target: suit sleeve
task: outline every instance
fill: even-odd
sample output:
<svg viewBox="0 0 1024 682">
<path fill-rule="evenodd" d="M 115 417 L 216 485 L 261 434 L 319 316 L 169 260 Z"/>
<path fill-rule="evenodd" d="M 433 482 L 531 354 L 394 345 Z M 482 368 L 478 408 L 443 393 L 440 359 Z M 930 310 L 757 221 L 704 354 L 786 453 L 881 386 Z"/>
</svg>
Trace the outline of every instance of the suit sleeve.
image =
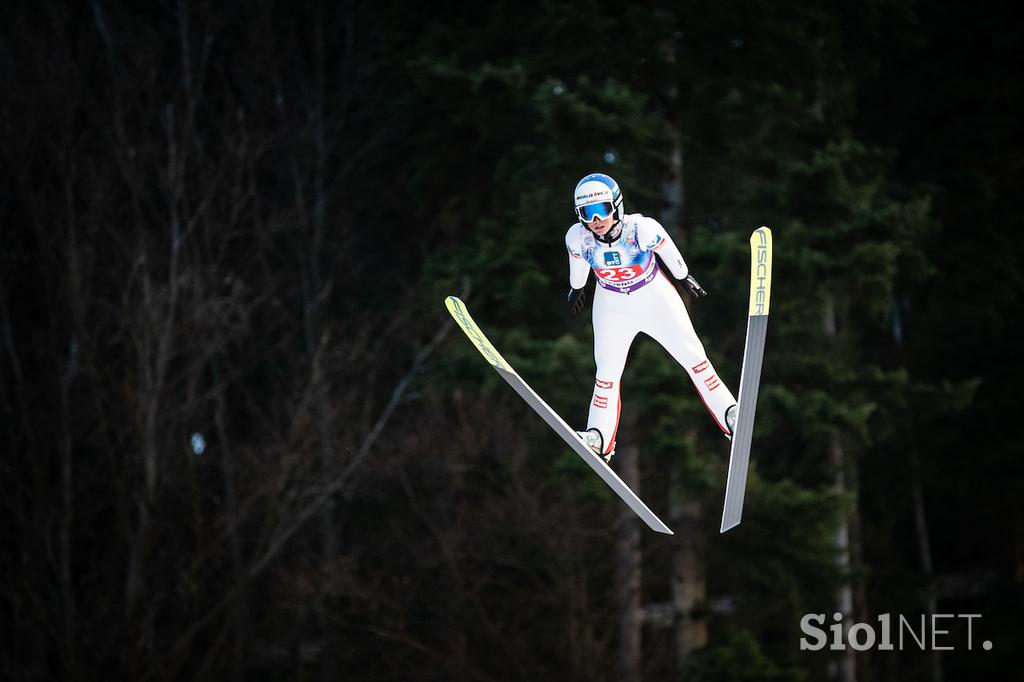
<svg viewBox="0 0 1024 682">
<path fill-rule="evenodd" d="M 580 228 L 578 224 L 570 228 L 566 235 L 565 241 L 569 265 L 569 284 L 574 289 L 583 288 L 587 281 L 591 267 L 582 256 L 582 236 L 580 232 Z"/>
<path fill-rule="evenodd" d="M 689 274 L 688 267 L 679 250 L 663 226 L 657 221 L 651 218 L 646 218 L 639 224 L 638 235 L 638 241 L 643 249 L 654 252 L 677 280 L 681 280 Z"/>
</svg>

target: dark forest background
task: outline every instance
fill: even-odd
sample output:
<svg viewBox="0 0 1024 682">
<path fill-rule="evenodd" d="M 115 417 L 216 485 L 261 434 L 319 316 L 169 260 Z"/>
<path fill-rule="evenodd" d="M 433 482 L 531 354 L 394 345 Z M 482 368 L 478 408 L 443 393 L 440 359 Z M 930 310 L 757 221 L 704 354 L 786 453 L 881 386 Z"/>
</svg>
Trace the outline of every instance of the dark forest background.
<svg viewBox="0 0 1024 682">
<path fill-rule="evenodd" d="M 1019 416 L 1024 166 L 1021 24 L 1006 2 L 868 0 L 852 3 L 742 2 L 244 2 L 91 2 L 5 2 L 0 10 L 0 483 L 0 678 L 15 680 L 855 680 L 869 681 L 1009 679 L 1018 675 L 1024 638 L 1024 473 Z M 584 425 L 594 369 L 589 315 L 567 316 L 564 232 L 572 222 L 571 189 L 582 175 L 600 169 L 620 181 L 628 208 L 662 220 L 710 295 L 689 309 L 719 372 L 736 390 L 743 347 L 750 231 L 769 224 L 776 240 L 774 295 L 744 524 L 718 535 L 728 449 L 680 368 L 652 341 L 638 338 L 625 373 L 618 468 L 677 535 L 651 534 L 488 368 L 449 320 L 442 299 L 460 294 L 498 349 L 571 424 Z M 841 612 L 851 622 L 877 623 L 877 615 L 981 614 L 968 652 L 963 619 L 943 621 L 955 651 L 800 652 L 802 614 Z"/>
</svg>

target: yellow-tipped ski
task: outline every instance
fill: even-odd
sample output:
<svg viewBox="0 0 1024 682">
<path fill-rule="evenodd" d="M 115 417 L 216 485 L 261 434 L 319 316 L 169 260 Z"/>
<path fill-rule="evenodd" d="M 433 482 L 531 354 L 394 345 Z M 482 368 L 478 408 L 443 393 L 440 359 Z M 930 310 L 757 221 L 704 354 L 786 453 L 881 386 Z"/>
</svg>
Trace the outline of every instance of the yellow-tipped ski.
<svg viewBox="0 0 1024 682">
<path fill-rule="evenodd" d="M 725 532 L 741 522 L 757 401 L 769 313 L 772 276 L 772 234 L 770 228 L 762 226 L 751 234 L 750 240 L 751 254 L 751 278 L 748 322 L 738 399 L 738 416 L 731 442 L 730 457 L 724 507 L 720 531 Z"/>
<path fill-rule="evenodd" d="M 660 533 L 671 535 L 671 531 L 621 479 L 601 457 L 588 447 L 580 437 L 514 370 L 496 350 L 470 316 L 463 302 L 455 296 L 448 296 L 445 302 L 447 308 L 467 336 L 493 368 L 513 389 L 584 462 L 652 529 Z"/>
</svg>

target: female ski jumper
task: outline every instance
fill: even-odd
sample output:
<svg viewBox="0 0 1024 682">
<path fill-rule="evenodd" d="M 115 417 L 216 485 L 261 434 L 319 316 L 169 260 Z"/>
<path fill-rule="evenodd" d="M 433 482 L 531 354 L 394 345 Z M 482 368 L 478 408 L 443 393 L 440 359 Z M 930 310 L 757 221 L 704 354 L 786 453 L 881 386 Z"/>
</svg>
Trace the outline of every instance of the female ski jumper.
<svg viewBox="0 0 1024 682">
<path fill-rule="evenodd" d="M 614 451 L 620 412 L 620 382 L 629 349 L 636 334 L 643 332 L 659 342 L 686 371 L 718 426 L 728 437 L 735 410 L 727 416 L 727 411 L 736 404 L 735 398 L 719 377 L 694 329 L 677 289 L 660 269 L 657 255 L 675 278 L 682 280 L 688 276 L 688 266 L 666 230 L 655 220 L 640 214 L 623 214 L 620 209 L 617 239 L 600 239 L 579 221 L 567 231 L 565 241 L 569 256 L 569 281 L 573 290 L 582 290 L 591 271 L 595 273 L 596 285 L 593 307 L 594 351 L 596 366 L 595 385 L 589 411 L 588 430 L 596 429 L 600 436 L 600 445 L 588 441 L 600 454 L 609 458 Z M 577 207 L 582 202 L 577 191 Z M 580 213 L 581 220 L 591 216 Z"/>
</svg>

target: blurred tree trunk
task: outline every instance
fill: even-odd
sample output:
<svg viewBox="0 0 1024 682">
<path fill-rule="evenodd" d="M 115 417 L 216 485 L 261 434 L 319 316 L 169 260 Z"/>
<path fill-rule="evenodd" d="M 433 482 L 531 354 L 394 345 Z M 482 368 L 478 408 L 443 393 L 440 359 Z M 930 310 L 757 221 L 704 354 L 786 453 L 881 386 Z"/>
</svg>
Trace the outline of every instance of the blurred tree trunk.
<svg viewBox="0 0 1024 682">
<path fill-rule="evenodd" d="M 330 339 L 322 313 L 332 286 L 331 277 L 323 272 L 330 259 L 326 231 L 328 138 L 325 119 L 325 100 L 328 96 L 325 79 L 326 64 L 323 5 L 316 4 L 307 27 L 311 41 L 308 74 L 297 72 L 290 74 L 294 81 L 303 84 L 303 114 L 306 125 L 306 145 L 300 145 L 290 156 L 295 195 L 294 199 L 302 217 L 306 242 L 299 250 L 305 256 L 300 266 L 303 288 L 303 318 L 307 358 L 310 364 L 308 394 L 322 476 L 329 479 L 337 464 L 331 420 L 332 401 L 329 377 L 324 365 Z M 335 648 L 329 639 L 331 599 L 325 596 L 317 600 L 313 608 L 320 648 L 320 679 L 325 681 L 337 678 Z M 320 511 L 319 528 L 321 541 L 319 563 L 323 570 L 328 571 L 338 554 L 338 533 L 335 500 L 330 498 Z"/>
<path fill-rule="evenodd" d="M 911 473 L 910 490 L 920 563 L 926 586 L 925 603 L 925 614 L 929 622 L 934 622 L 932 618 L 937 609 L 937 596 L 932 555 L 921 481 L 920 462 L 917 450 L 912 450 L 910 454 Z M 929 652 L 929 682 L 942 682 L 943 678 L 942 658 L 939 650 L 932 648 Z"/>
<path fill-rule="evenodd" d="M 866 581 L 863 576 L 864 563 L 863 550 L 863 525 L 860 513 L 861 503 L 860 498 L 861 494 L 860 469 L 856 457 L 847 457 L 845 469 L 846 479 L 845 484 L 853 496 L 853 509 L 849 519 L 850 565 L 856 573 L 851 579 L 853 590 L 853 613 L 857 622 L 867 622 L 871 620 Z M 874 653 L 870 650 L 865 652 L 857 652 L 861 663 L 857 677 L 861 682 L 869 682 L 875 677 L 871 660 Z"/>
<path fill-rule="evenodd" d="M 642 578 L 641 521 L 630 508 L 623 505 L 619 514 L 619 526 L 616 538 L 615 566 L 616 588 L 616 603 L 619 616 L 618 645 L 616 660 L 616 680 L 642 680 L 642 665 L 641 661 L 642 647 L 642 605 L 641 600 Z M 622 479 L 637 495 L 641 495 L 639 487 L 640 481 L 639 452 L 635 445 L 628 445 L 617 450 L 617 472 Z M 627 432 L 634 433 L 631 427 Z"/>
<path fill-rule="evenodd" d="M 834 542 L 836 550 L 836 562 L 843 580 L 836 594 L 836 608 L 843 618 L 843 640 L 848 642 L 848 634 L 853 614 L 853 590 L 850 545 L 849 524 L 845 515 L 835 531 Z M 833 485 L 838 492 L 843 494 L 847 492 L 845 468 L 846 464 L 845 453 L 839 435 L 834 433 L 829 436 L 829 459 L 833 472 Z M 856 678 L 855 650 L 848 646 L 838 662 L 838 678 L 843 682 L 854 682 Z"/>
<path fill-rule="evenodd" d="M 67 230 L 68 265 L 67 282 L 67 304 L 69 308 L 68 330 L 54 330 L 57 339 L 67 338 L 67 353 L 60 379 L 60 436 L 60 489 L 61 511 L 58 542 L 60 600 L 62 616 L 62 644 L 64 663 L 72 678 L 76 676 L 77 665 L 76 598 L 73 583 L 73 554 L 72 540 L 75 525 L 74 434 L 74 413 L 71 392 L 80 370 L 80 332 L 84 318 L 83 263 L 77 213 L 74 205 L 76 170 L 73 160 L 65 166 L 65 219 Z"/>
<path fill-rule="evenodd" d="M 135 321 L 131 332 L 136 344 L 135 351 L 139 366 L 138 409 L 141 428 L 141 453 L 144 487 L 135 497 L 136 519 L 125 588 L 125 605 L 129 620 L 139 616 L 137 645 L 142 650 L 149 650 L 153 644 L 153 625 L 154 609 L 139 606 L 154 594 L 146 594 L 146 571 L 155 531 L 154 518 L 160 475 L 160 458 L 164 391 L 174 346 L 179 298 L 181 291 L 181 252 L 184 241 L 181 210 L 185 193 L 186 155 L 178 140 L 178 124 L 174 105 L 168 103 L 164 110 L 164 127 L 166 146 L 165 188 L 168 207 L 164 236 L 165 250 L 158 247 L 150 251 L 147 220 L 138 214 L 137 261 L 140 265 L 141 298 L 132 312 Z"/>
<path fill-rule="evenodd" d="M 857 510 L 851 510 L 850 514 L 843 516 L 835 531 L 834 540 L 837 566 L 842 577 L 842 582 L 836 594 L 836 610 L 842 614 L 843 640 L 848 642 L 848 634 L 854 609 L 853 600 L 854 591 L 852 570 L 849 519 Z M 847 467 L 853 465 L 852 461 L 848 461 L 839 433 L 834 431 L 829 436 L 828 455 L 833 477 L 833 485 L 837 492 L 844 496 L 848 493 L 847 478 Z M 823 334 L 830 346 L 835 347 L 838 335 L 837 313 L 834 298 L 827 293 L 822 305 L 822 316 Z M 841 682 L 856 682 L 856 651 L 848 646 L 838 661 L 837 676 Z"/>
<path fill-rule="evenodd" d="M 236 459 L 225 423 L 226 405 L 224 394 L 225 387 L 216 363 L 213 364 L 214 379 L 217 385 L 215 397 L 215 421 L 217 437 L 221 452 L 221 471 L 225 497 L 231 572 L 241 592 L 233 602 L 231 616 L 232 658 L 230 667 L 232 678 L 238 682 L 245 679 L 245 645 L 248 633 L 247 581 L 243 579 L 245 568 L 238 522 L 241 513 L 236 483 L 237 469 Z"/>
<path fill-rule="evenodd" d="M 1013 546 L 1014 580 L 1018 583 L 1024 583 L 1024 513 L 1019 506 L 1015 505 L 1013 512 Z"/>
<path fill-rule="evenodd" d="M 691 653 L 708 643 L 707 620 L 697 612 L 706 600 L 705 565 L 706 561 L 701 532 L 703 508 L 701 500 L 689 495 L 684 477 L 685 458 L 696 456 L 697 429 L 692 426 L 685 435 L 687 451 L 683 457 L 671 457 L 670 486 L 670 516 L 675 534 L 672 544 L 671 594 L 674 629 L 674 655 L 677 674 L 681 677 Z M 681 128 L 678 84 L 673 79 L 667 87 L 665 93 L 670 109 L 667 119 L 668 138 L 671 143 L 668 159 L 668 174 L 662 186 L 663 210 L 659 216 L 662 223 L 682 246 L 686 236 L 684 221 L 685 197 L 684 154 Z M 677 44 L 673 41 L 663 46 L 664 57 L 670 71 L 677 62 Z M 684 303 L 690 313 L 690 301 L 684 297 Z"/>
<path fill-rule="evenodd" d="M 338 413 L 346 408 L 332 392 L 335 368 L 331 364 L 334 345 L 353 341 L 348 335 L 333 339 L 326 311 L 337 278 L 346 283 L 359 276 L 350 268 L 336 274 L 339 239 L 333 236 L 349 217 L 344 210 L 328 216 L 330 200 L 339 201 L 335 193 L 345 183 L 330 170 L 330 158 L 339 152 L 338 126 L 344 122 L 338 111 L 348 94 L 349 80 L 337 76 L 351 71 L 353 27 L 350 7 L 342 5 L 335 16 L 324 3 L 316 3 L 308 13 L 297 13 L 301 34 L 307 37 L 308 44 L 292 45 L 275 80 L 277 109 L 284 123 L 297 114 L 302 124 L 294 143 L 287 148 L 294 204 L 298 211 L 303 242 L 299 247 L 304 341 L 309 374 L 304 400 L 308 406 L 322 480 L 332 480 L 343 463 L 338 455 L 336 422 L 351 426 L 355 420 L 337 420 Z M 333 599 L 321 595 L 311 607 L 319 641 L 319 678 L 330 681 L 338 677 L 337 646 L 331 639 Z M 320 569 L 330 575 L 339 554 L 339 502 L 336 494 L 330 496 L 319 511 Z M 297 89 L 298 97 L 286 94 Z"/>
<path fill-rule="evenodd" d="M 706 593 L 705 548 L 702 539 L 703 505 L 699 499 L 693 499 L 688 495 L 684 473 L 683 458 L 672 458 L 671 485 L 671 511 L 672 527 L 676 534 L 673 543 L 671 585 L 672 607 L 674 626 L 674 648 L 676 670 L 681 679 L 690 655 L 696 650 L 706 645 L 708 641 L 707 619 L 702 612 L 707 597 Z M 691 428 L 685 436 L 690 456 L 696 452 L 696 428 Z"/>
</svg>

